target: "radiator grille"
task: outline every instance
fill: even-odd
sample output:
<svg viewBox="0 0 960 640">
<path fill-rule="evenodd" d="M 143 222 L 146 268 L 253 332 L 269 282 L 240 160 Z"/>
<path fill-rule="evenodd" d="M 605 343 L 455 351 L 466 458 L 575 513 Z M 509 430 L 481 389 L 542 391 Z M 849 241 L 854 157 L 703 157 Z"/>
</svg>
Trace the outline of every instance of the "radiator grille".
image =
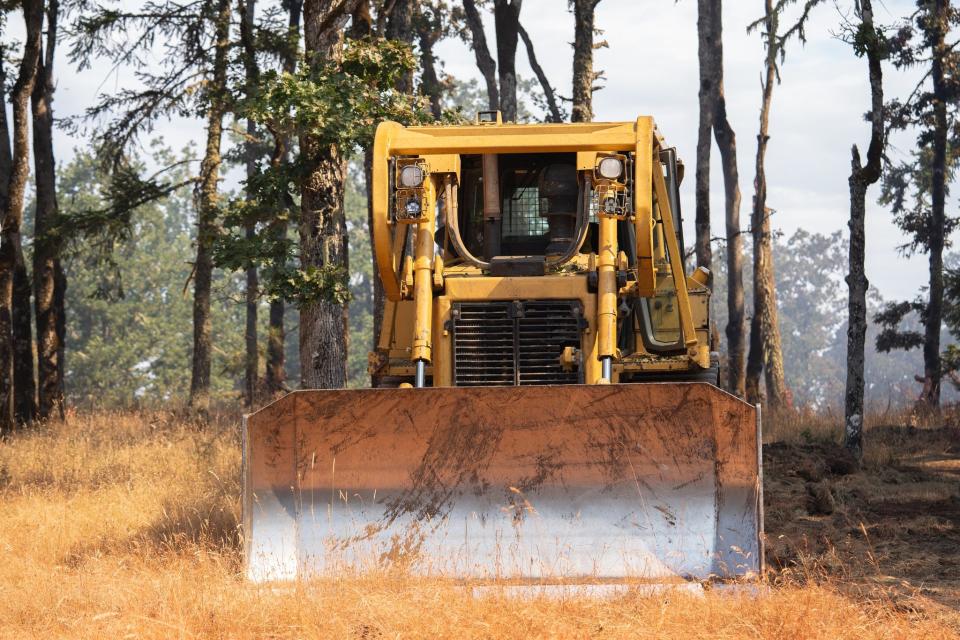
<svg viewBox="0 0 960 640">
<path fill-rule="evenodd" d="M 580 303 L 576 301 L 514 301 L 508 302 L 457 303 L 452 308 L 454 382 L 456 386 L 499 386 L 565 384 L 576 384 L 582 382 L 580 370 L 564 371 L 559 360 L 565 347 L 580 348 L 580 337 L 584 322 Z"/>
</svg>

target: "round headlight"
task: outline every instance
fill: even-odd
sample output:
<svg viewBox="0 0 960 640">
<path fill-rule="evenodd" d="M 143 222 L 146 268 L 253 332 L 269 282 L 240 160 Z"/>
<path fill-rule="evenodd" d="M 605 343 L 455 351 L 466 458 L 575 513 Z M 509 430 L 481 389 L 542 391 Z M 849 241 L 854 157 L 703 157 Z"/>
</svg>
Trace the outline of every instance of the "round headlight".
<svg viewBox="0 0 960 640">
<path fill-rule="evenodd" d="M 598 172 L 600 176 L 606 179 L 613 180 L 619 178 L 623 172 L 623 163 L 619 158 L 613 157 L 608 157 L 601 159 L 598 165 Z"/>
<path fill-rule="evenodd" d="M 425 175 L 423 169 L 417 165 L 407 165 L 401 169 L 399 179 L 401 186 L 407 188 L 415 188 L 420 186 L 424 183 Z"/>
</svg>

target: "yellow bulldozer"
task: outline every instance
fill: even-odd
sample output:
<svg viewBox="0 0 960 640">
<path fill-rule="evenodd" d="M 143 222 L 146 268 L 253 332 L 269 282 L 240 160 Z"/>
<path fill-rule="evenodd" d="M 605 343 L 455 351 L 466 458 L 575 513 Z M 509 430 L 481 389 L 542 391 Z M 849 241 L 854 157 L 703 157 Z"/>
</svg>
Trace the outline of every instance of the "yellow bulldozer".
<svg viewBox="0 0 960 640">
<path fill-rule="evenodd" d="M 257 582 L 398 568 L 416 575 L 554 584 L 730 578 L 760 573 L 763 564 L 759 410 L 718 389 L 718 361 L 709 343 L 709 272 L 685 270 L 679 192 L 684 168 L 649 116 L 623 123 L 503 124 L 497 112 L 482 112 L 474 125 L 409 127 L 386 121 L 378 127 L 373 150 L 373 237 L 376 262 L 387 301 L 378 345 L 369 358 L 374 390 L 299 390 L 246 417 L 244 427 L 244 522 L 246 574 Z"/>
</svg>

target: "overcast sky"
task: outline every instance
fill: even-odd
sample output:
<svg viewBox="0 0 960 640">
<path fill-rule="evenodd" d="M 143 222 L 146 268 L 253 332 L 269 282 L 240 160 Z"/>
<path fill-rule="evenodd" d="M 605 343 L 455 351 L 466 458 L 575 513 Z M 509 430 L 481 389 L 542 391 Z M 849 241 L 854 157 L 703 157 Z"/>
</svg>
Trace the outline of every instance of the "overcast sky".
<svg viewBox="0 0 960 640">
<path fill-rule="evenodd" d="M 849 46 L 835 38 L 841 16 L 837 7 L 831 1 L 816 10 L 808 28 L 806 47 L 794 43 L 782 68 L 782 83 L 774 92 L 767 170 L 770 207 L 777 211 L 772 224 L 789 235 L 799 227 L 824 233 L 845 228 L 848 211 L 847 177 L 850 171 L 850 146 L 856 142 L 865 151 L 870 129 L 862 118 L 870 103 L 865 61 L 854 57 Z M 594 95 L 595 118 L 601 121 L 632 120 L 638 115 L 653 115 L 663 133 L 692 169 L 695 159 L 698 111 L 696 0 L 602 0 L 597 7 L 596 23 L 610 47 L 596 51 L 595 68 L 606 72 L 605 88 Z M 729 116 L 738 137 L 739 167 L 744 198 L 741 218 L 746 228 L 752 194 L 763 53 L 759 34 L 746 35 L 746 25 L 762 12 L 762 1 L 727 0 L 724 7 L 725 84 Z M 867 274 L 886 298 L 912 298 L 926 279 L 926 256 L 906 260 L 895 249 L 905 241 L 888 211 L 874 203 L 878 188 L 868 193 Z M 534 41 L 540 63 L 561 95 L 571 95 L 573 21 L 565 0 L 525 0 L 520 18 Z M 57 116 L 79 114 L 101 92 L 112 92 L 131 79 L 127 73 L 112 74 L 105 64 L 80 74 L 69 68 L 62 49 L 57 71 Z M 459 40 L 447 40 L 437 48 L 446 71 L 460 78 L 479 77 L 471 50 Z M 202 138 L 201 122 L 159 123 L 156 133 L 175 149 Z M 713 235 L 723 235 L 723 179 L 715 159 L 712 186 Z M 877 22 L 892 22 L 914 7 L 912 0 L 886 0 L 877 3 Z M 887 96 L 904 96 L 912 89 L 916 74 L 902 74 L 885 67 Z M 685 182 L 683 198 L 688 238 L 693 238 L 693 179 Z M 56 141 L 58 160 L 63 163 L 82 142 L 59 132 Z M 894 156 L 907 153 L 914 141 L 912 135 L 896 138 Z M 532 77 L 522 45 L 518 51 L 519 74 Z M 488 39 L 493 47 L 492 17 L 487 16 Z M 948 201 L 948 213 L 955 213 L 956 199 Z"/>
</svg>

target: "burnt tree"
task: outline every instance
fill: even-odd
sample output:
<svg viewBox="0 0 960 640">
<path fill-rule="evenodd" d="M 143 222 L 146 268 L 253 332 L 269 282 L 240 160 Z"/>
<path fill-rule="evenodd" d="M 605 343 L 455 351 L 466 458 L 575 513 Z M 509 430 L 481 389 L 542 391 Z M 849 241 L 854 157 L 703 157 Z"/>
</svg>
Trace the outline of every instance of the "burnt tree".
<svg viewBox="0 0 960 640">
<path fill-rule="evenodd" d="M 603 74 L 594 72 L 593 61 L 593 53 L 595 49 L 605 45 L 605 43 L 594 44 L 595 26 L 595 9 L 601 0 L 570 0 L 574 15 L 573 72 L 571 121 L 576 122 L 589 122 L 593 120 L 592 98 L 596 82 Z"/>
<path fill-rule="evenodd" d="M 745 396 L 745 309 L 743 283 L 743 242 L 740 220 L 741 194 L 739 184 L 736 137 L 727 115 L 723 79 L 722 0 L 700 0 L 698 7 L 699 73 L 700 124 L 697 151 L 696 184 L 696 246 L 698 266 L 708 266 L 712 261 L 710 222 L 709 188 L 711 155 L 711 131 L 719 151 L 725 190 L 725 221 L 728 323 L 725 329 L 727 344 L 726 389 L 740 397 Z"/>
<path fill-rule="evenodd" d="M 767 204 L 767 185 L 765 169 L 766 154 L 770 138 L 769 127 L 774 86 L 780 82 L 779 64 L 784 60 L 786 43 L 794 36 L 805 43 L 805 26 L 811 10 L 823 0 L 805 0 L 801 15 L 796 23 L 784 32 L 780 28 L 780 20 L 785 9 L 798 0 L 764 0 L 764 16 L 751 24 L 748 31 L 761 30 L 765 48 L 765 73 L 761 84 L 762 96 L 755 169 L 754 192 L 751 225 L 753 239 L 754 313 L 751 323 L 750 342 L 746 374 L 746 396 L 749 402 L 759 402 L 762 396 L 759 377 L 763 374 L 768 404 L 775 409 L 791 405 L 784 378 L 783 360 L 777 308 L 772 243 L 771 215 L 773 211 Z"/>
<path fill-rule="evenodd" d="M 494 0 L 494 8 L 495 30 L 497 41 L 497 68 L 499 85 L 500 109 L 505 122 L 516 122 L 518 110 L 517 97 L 517 75 L 515 65 L 520 26 L 519 16 L 523 0 Z"/>
<path fill-rule="evenodd" d="M 431 115 L 438 121 L 442 116 L 443 85 L 438 76 L 437 69 L 437 60 L 434 51 L 435 45 L 446 35 L 447 23 L 446 7 L 444 3 L 436 2 L 418 4 L 414 20 L 414 26 L 420 50 L 421 78 L 421 85 L 420 90 L 429 100 Z M 379 332 L 379 327 L 375 327 L 375 333 Z"/>
<path fill-rule="evenodd" d="M 531 38 L 521 24 L 518 24 L 519 37 L 523 40 L 527 53 L 529 63 L 540 84 L 543 91 L 548 112 L 546 122 L 560 123 L 565 121 L 563 113 L 559 105 L 555 91 L 538 61 L 535 53 L 535 49 Z"/>
<path fill-rule="evenodd" d="M 849 28 L 849 35 L 856 54 L 867 58 L 871 93 L 871 109 L 868 115 L 871 123 L 871 135 L 866 164 L 862 163 L 858 147 L 854 145 L 851 151 L 851 174 L 849 178 L 850 198 L 850 217 L 848 225 L 850 230 L 849 271 L 846 280 L 848 287 L 847 373 L 846 377 L 844 446 L 858 462 L 862 460 L 863 451 L 864 401 L 864 356 L 867 325 L 866 296 L 869 285 L 865 272 L 865 230 L 866 196 L 868 188 L 880 179 L 885 141 L 884 103 L 881 64 L 886 48 L 884 36 L 874 25 L 872 0 L 860 0 L 859 14 L 860 24 Z"/>
<path fill-rule="evenodd" d="M 463 0 L 465 19 L 471 38 L 472 47 L 475 57 L 477 66 L 483 76 L 487 91 L 488 101 L 489 110 L 499 110 L 501 102 L 499 87 L 496 74 L 496 63 L 490 52 L 484 31 L 482 18 L 474 0 Z"/>
<path fill-rule="evenodd" d="M 716 103 L 717 83 L 716 66 L 714 57 L 717 45 L 714 41 L 721 20 L 719 0 L 698 0 L 698 11 L 699 113 L 698 138 L 696 156 L 695 204 L 695 247 L 697 266 L 712 269 L 711 225 L 710 214 L 710 173 L 713 123 Z"/>
</svg>

